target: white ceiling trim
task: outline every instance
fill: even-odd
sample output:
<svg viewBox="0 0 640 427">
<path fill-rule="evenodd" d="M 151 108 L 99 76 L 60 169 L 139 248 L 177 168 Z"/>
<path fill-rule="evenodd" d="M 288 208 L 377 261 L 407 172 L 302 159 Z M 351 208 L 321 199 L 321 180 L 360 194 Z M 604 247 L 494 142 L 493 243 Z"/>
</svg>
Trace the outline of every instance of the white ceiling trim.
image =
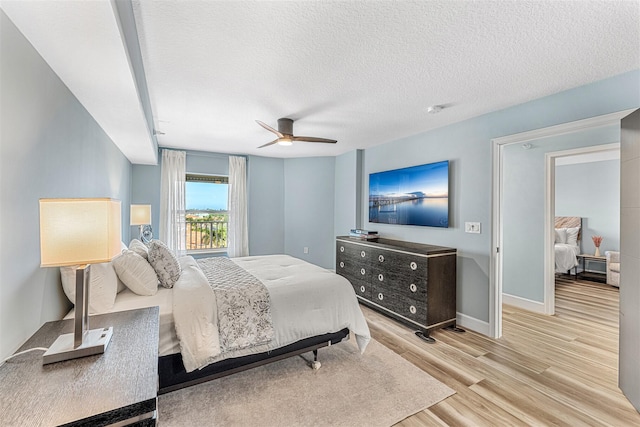
<svg viewBox="0 0 640 427">
<path fill-rule="evenodd" d="M 640 68 L 640 1 L 571 1 L 542 0 L 498 1 L 268 1 L 189 1 L 163 0 L 23 1 L 1 0 L 2 8 L 121 150 L 133 163 L 155 163 L 157 148 L 150 126 L 158 130 L 157 143 L 165 147 L 187 150 L 280 157 L 334 156 L 356 149 L 364 149 L 469 119 Z M 114 8 L 114 4 L 125 4 L 133 11 L 149 100 L 144 106 L 154 114 L 147 122 Z M 338 144 L 296 143 L 291 147 L 273 146 L 257 149 L 274 137 L 255 123 L 256 118 L 276 128 L 278 118 L 293 118 L 295 135 L 338 139 Z M 428 106 L 445 105 L 439 114 L 427 114 Z"/>
<path fill-rule="evenodd" d="M 112 2 L 108 0 L 87 1 L 2 1 L 1 5 L 3 10 L 106 133 L 120 150 L 132 163 L 157 164 L 157 150 L 148 127 L 135 82 Z"/>
</svg>

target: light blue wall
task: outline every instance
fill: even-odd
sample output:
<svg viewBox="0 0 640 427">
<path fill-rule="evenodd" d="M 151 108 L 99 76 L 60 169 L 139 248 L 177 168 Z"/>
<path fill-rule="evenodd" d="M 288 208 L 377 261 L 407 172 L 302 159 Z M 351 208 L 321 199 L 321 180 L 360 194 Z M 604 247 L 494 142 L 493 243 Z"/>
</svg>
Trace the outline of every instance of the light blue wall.
<svg viewBox="0 0 640 427">
<path fill-rule="evenodd" d="M 285 252 L 284 238 L 285 234 L 284 209 L 284 159 L 255 156 L 249 156 L 248 163 L 248 209 L 249 249 L 250 255 L 280 254 Z"/>
<path fill-rule="evenodd" d="M 595 249 L 591 236 L 598 235 L 603 237 L 600 249 L 603 256 L 606 250 L 620 250 L 620 160 L 608 160 L 588 163 L 565 165 L 556 167 L 556 200 L 555 204 L 557 216 L 579 216 L 583 218 L 582 223 L 583 244 L 581 246 L 583 253 L 593 253 Z"/>
<path fill-rule="evenodd" d="M 358 151 L 354 150 L 341 155 L 335 158 L 335 193 L 334 202 L 335 206 L 334 215 L 334 233 L 336 236 L 348 234 L 350 230 L 357 227 L 358 215 L 359 213 L 357 209 L 359 205 L 360 207 L 357 182 L 361 172 L 358 166 Z"/>
<path fill-rule="evenodd" d="M 335 176 L 335 157 L 304 158 L 284 159 L 284 187 L 285 253 L 305 260 L 320 266 L 330 269 L 334 268 L 335 253 L 334 218 Z M 309 248 L 309 254 L 302 253 L 304 246 Z"/>
<path fill-rule="evenodd" d="M 158 238 L 159 228 L 160 204 L 160 186 L 161 170 L 159 165 L 133 165 L 132 170 L 132 181 L 131 204 L 151 204 L 152 208 L 152 214 L 151 212 L 153 238 Z M 139 230 L 138 226 L 129 227 L 131 238 L 139 238 Z"/>
<path fill-rule="evenodd" d="M 524 151 L 519 143 L 504 147 L 503 222 L 503 289 L 504 293 L 539 302 L 544 302 L 544 214 L 545 153 L 589 146 L 619 142 L 619 126 L 611 126 L 532 141 L 532 148 Z M 577 211 L 570 213 L 564 210 L 556 209 L 558 216 L 564 212 L 569 216 L 586 216 Z M 574 190 L 581 191 L 577 185 Z M 561 198 L 557 194 L 556 201 Z M 585 248 L 590 246 L 581 245 Z"/>
<path fill-rule="evenodd" d="M 0 360 L 12 353 L 46 321 L 60 319 L 71 306 L 62 291 L 58 268 L 40 268 L 38 199 L 66 197 L 112 197 L 122 201 L 122 224 L 128 224 L 132 169 L 130 164 L 100 127 L 1 10 L 0 85 L 2 92 L 0 107 L 0 237 Z M 129 227 L 123 227 L 123 240 L 129 240 Z"/>
<path fill-rule="evenodd" d="M 363 170 L 364 176 L 363 206 L 367 206 L 368 188 L 368 174 L 375 172 L 443 160 L 451 160 L 450 185 L 450 229 L 377 224 L 368 224 L 368 211 L 363 211 L 363 223 L 366 228 L 376 229 L 386 237 L 458 248 L 457 311 L 482 321 L 489 321 L 489 276 L 491 245 L 491 139 L 512 134 L 633 108 L 640 106 L 640 69 L 618 76 L 437 129 L 365 150 Z M 482 234 L 464 234 L 464 221 L 477 221 L 482 223 Z M 518 266 L 524 266 L 529 260 L 520 258 L 516 261 Z M 540 245 L 537 250 L 541 253 Z"/>
<path fill-rule="evenodd" d="M 266 158 L 258 156 L 249 156 L 247 163 L 248 218 L 250 255 L 258 255 L 284 253 L 284 164 L 283 159 Z M 155 238 L 159 238 L 159 223 L 161 156 L 157 166 L 133 165 L 132 203 L 147 204 L 152 204 L 152 225 Z M 187 173 L 215 174 L 228 175 L 228 154 L 223 154 L 194 151 L 187 151 L 186 160 Z M 132 235 L 136 235 L 137 230 L 135 226 L 131 230 Z"/>
</svg>

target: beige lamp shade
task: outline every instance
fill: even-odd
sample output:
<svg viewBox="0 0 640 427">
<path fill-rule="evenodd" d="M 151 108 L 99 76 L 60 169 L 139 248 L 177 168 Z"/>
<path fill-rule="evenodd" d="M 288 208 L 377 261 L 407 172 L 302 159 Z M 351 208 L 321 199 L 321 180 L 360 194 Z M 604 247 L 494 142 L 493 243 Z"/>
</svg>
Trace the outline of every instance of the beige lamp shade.
<svg viewBox="0 0 640 427">
<path fill-rule="evenodd" d="M 106 198 L 85 198 L 81 199 L 40 199 L 40 233 L 41 267 L 63 266 L 81 264 L 89 264 L 107 262 L 121 252 L 121 203 L 117 200 Z"/>
<path fill-rule="evenodd" d="M 151 205 L 133 204 L 130 207 L 130 225 L 146 225 L 151 224 Z"/>
</svg>

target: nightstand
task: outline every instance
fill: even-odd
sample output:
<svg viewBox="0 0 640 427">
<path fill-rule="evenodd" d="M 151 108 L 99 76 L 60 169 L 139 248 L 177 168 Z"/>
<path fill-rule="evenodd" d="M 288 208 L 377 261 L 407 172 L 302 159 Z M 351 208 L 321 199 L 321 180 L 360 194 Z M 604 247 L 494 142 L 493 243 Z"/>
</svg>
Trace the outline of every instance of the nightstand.
<svg viewBox="0 0 640 427">
<path fill-rule="evenodd" d="M 91 328 L 113 326 L 113 336 L 104 354 L 91 356 L 42 366 L 42 351 L 35 351 L 13 358 L 0 367 L 0 425 L 15 426 L 107 426 L 113 424 L 119 425 L 152 426 L 156 425 L 158 375 L 157 371 L 158 359 L 159 311 L 158 306 L 128 311 L 90 316 Z M 17 352 L 34 347 L 49 347 L 61 333 L 72 332 L 73 324 L 73 319 L 45 323 Z"/>
<path fill-rule="evenodd" d="M 590 281 L 594 281 L 606 283 L 606 256 L 598 256 L 586 254 L 580 254 L 576 256 L 579 260 L 582 267 L 582 271 L 578 271 L 578 266 L 576 266 L 576 279 L 585 279 Z M 586 267 L 591 263 L 603 265 L 604 269 L 602 272 L 590 271 Z"/>
</svg>

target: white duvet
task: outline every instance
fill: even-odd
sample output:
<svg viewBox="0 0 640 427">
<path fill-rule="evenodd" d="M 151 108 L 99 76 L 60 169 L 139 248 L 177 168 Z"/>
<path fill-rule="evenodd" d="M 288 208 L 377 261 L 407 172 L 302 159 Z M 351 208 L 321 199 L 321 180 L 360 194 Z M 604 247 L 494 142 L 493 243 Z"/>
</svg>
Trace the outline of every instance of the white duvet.
<svg viewBox="0 0 640 427">
<path fill-rule="evenodd" d="M 275 331 L 275 338 L 271 343 L 221 354 L 217 320 L 215 295 L 205 277 L 192 257 L 182 257 L 180 261 L 183 271 L 180 278 L 174 287 L 173 310 L 176 331 L 180 344 L 183 362 L 188 373 L 222 359 L 269 351 L 309 337 L 335 332 L 347 328 L 355 335 L 358 348 L 363 352 L 371 338 L 366 321 L 359 306 L 352 286 L 346 279 L 327 270 L 301 260 L 285 255 L 271 255 L 237 258 L 231 259 L 265 284 L 270 294 L 272 320 Z"/>
<path fill-rule="evenodd" d="M 578 265 L 577 255 L 579 251 L 579 247 L 576 245 L 572 245 L 561 243 L 555 243 L 554 249 L 555 253 L 555 271 L 558 273 L 565 273 Z"/>
</svg>

